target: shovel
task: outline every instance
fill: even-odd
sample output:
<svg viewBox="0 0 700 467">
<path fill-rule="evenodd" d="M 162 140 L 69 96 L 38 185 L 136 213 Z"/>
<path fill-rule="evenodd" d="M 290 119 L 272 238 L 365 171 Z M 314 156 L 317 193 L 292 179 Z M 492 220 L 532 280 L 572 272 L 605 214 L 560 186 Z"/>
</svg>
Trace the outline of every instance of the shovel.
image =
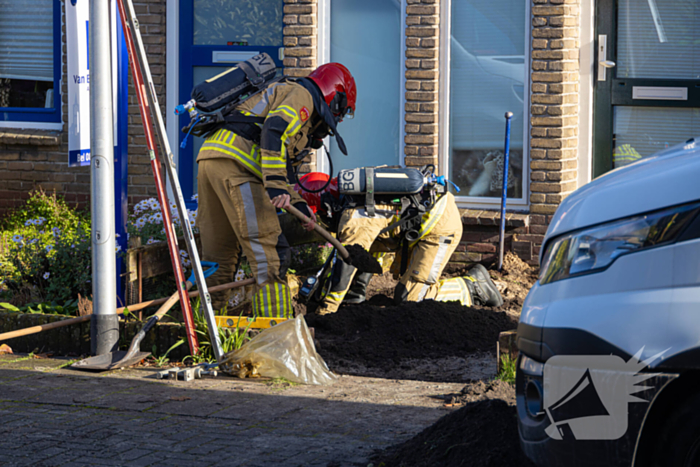
<svg viewBox="0 0 700 467">
<path fill-rule="evenodd" d="M 151 355 L 151 352 L 140 352 L 140 344 L 149 330 L 153 328 L 156 324 L 179 300 L 179 292 L 175 292 L 163 304 L 154 315 L 153 314 L 132 341 L 131 345 L 127 351 L 117 351 L 84 359 L 71 365 L 71 368 L 83 370 L 104 371 L 121 368 L 125 368 L 137 363 Z M 209 267 L 204 273 L 205 278 L 213 274 L 218 268 L 218 264 L 209 262 L 201 261 L 202 266 Z M 194 280 L 194 274 L 192 274 L 186 283 L 185 287 L 187 291 L 192 287 Z"/>
<path fill-rule="evenodd" d="M 333 245 L 337 250 L 344 261 L 348 264 L 356 268 L 360 273 L 367 272 L 374 274 L 382 274 L 383 271 L 381 266 L 376 259 L 372 255 L 359 245 L 352 245 L 348 246 L 352 253 L 352 257 L 345 246 L 344 246 L 326 230 L 317 223 L 314 223 L 314 228 L 316 232 Z M 293 206 L 291 205 L 284 209 L 305 223 L 311 222 L 310 219 Z"/>
</svg>

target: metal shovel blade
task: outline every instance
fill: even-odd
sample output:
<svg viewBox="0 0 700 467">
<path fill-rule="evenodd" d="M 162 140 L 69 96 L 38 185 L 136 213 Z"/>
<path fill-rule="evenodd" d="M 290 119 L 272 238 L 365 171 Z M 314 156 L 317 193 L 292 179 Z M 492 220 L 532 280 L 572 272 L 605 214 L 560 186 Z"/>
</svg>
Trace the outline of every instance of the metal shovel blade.
<svg viewBox="0 0 700 467">
<path fill-rule="evenodd" d="M 151 355 L 151 352 L 136 352 L 129 356 L 127 351 L 117 351 L 106 354 L 87 358 L 71 365 L 71 368 L 82 370 L 105 371 L 114 369 L 125 368 L 135 364 Z"/>
</svg>

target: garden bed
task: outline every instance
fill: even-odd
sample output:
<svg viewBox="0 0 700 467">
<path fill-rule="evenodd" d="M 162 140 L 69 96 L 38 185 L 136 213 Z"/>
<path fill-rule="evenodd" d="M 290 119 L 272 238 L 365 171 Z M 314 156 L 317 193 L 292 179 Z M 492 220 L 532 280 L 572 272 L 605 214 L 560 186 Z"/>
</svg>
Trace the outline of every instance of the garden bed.
<svg viewBox="0 0 700 467">
<path fill-rule="evenodd" d="M 1 342 L 10 346 L 14 352 L 19 353 L 52 354 L 70 356 L 88 355 L 90 351 L 90 321 L 71 325 L 26 336 L 15 338 Z M 183 325 L 171 323 L 158 323 L 146 336 L 141 344 L 141 350 L 153 352 L 157 356 L 164 355 L 173 345 L 185 337 L 185 329 Z M 0 313 L 0 332 L 8 332 L 72 318 L 58 315 L 29 314 L 13 313 Z M 137 321 L 120 322 L 120 348 L 127 348 L 133 338 L 142 327 L 142 323 Z M 168 356 L 175 361 L 183 358 L 190 353 L 187 345 L 183 344 L 172 350 Z"/>
</svg>

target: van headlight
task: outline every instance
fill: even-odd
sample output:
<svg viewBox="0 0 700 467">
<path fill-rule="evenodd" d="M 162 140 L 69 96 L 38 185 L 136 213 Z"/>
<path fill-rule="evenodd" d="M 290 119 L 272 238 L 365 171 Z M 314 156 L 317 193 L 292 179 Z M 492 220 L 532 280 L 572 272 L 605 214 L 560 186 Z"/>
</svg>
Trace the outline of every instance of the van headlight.
<svg viewBox="0 0 700 467">
<path fill-rule="evenodd" d="M 603 270 L 620 256 L 673 242 L 700 210 L 700 205 L 696 204 L 685 205 L 620 220 L 564 235 L 549 241 L 544 254 L 539 281 L 541 285 L 576 276 Z"/>
</svg>

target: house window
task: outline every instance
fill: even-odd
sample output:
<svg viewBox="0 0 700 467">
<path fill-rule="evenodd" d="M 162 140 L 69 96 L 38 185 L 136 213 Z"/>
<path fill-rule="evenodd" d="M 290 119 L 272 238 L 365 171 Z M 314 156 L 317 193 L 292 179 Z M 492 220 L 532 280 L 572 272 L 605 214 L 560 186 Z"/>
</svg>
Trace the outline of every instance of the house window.
<svg viewBox="0 0 700 467">
<path fill-rule="evenodd" d="M 524 152 L 524 128 L 527 105 L 526 85 L 527 80 L 527 59 L 526 2 L 519 0 L 452 0 L 444 7 L 443 18 L 449 27 L 443 34 L 443 49 L 448 56 L 443 56 L 443 63 L 448 63 L 446 88 L 448 101 L 447 114 L 443 113 L 443 121 L 448 123 L 448 129 L 442 140 L 451 180 L 461 188 L 460 199 L 464 203 L 484 204 L 495 203 L 500 197 L 502 188 L 505 126 L 505 112 L 514 112 L 511 128 L 508 186 L 509 203 L 526 205 L 527 179 L 527 164 Z"/>
<path fill-rule="evenodd" d="M 0 0 L 0 122 L 60 122 L 60 37 L 61 25 L 60 14 L 61 2 L 57 0 Z"/>
</svg>

